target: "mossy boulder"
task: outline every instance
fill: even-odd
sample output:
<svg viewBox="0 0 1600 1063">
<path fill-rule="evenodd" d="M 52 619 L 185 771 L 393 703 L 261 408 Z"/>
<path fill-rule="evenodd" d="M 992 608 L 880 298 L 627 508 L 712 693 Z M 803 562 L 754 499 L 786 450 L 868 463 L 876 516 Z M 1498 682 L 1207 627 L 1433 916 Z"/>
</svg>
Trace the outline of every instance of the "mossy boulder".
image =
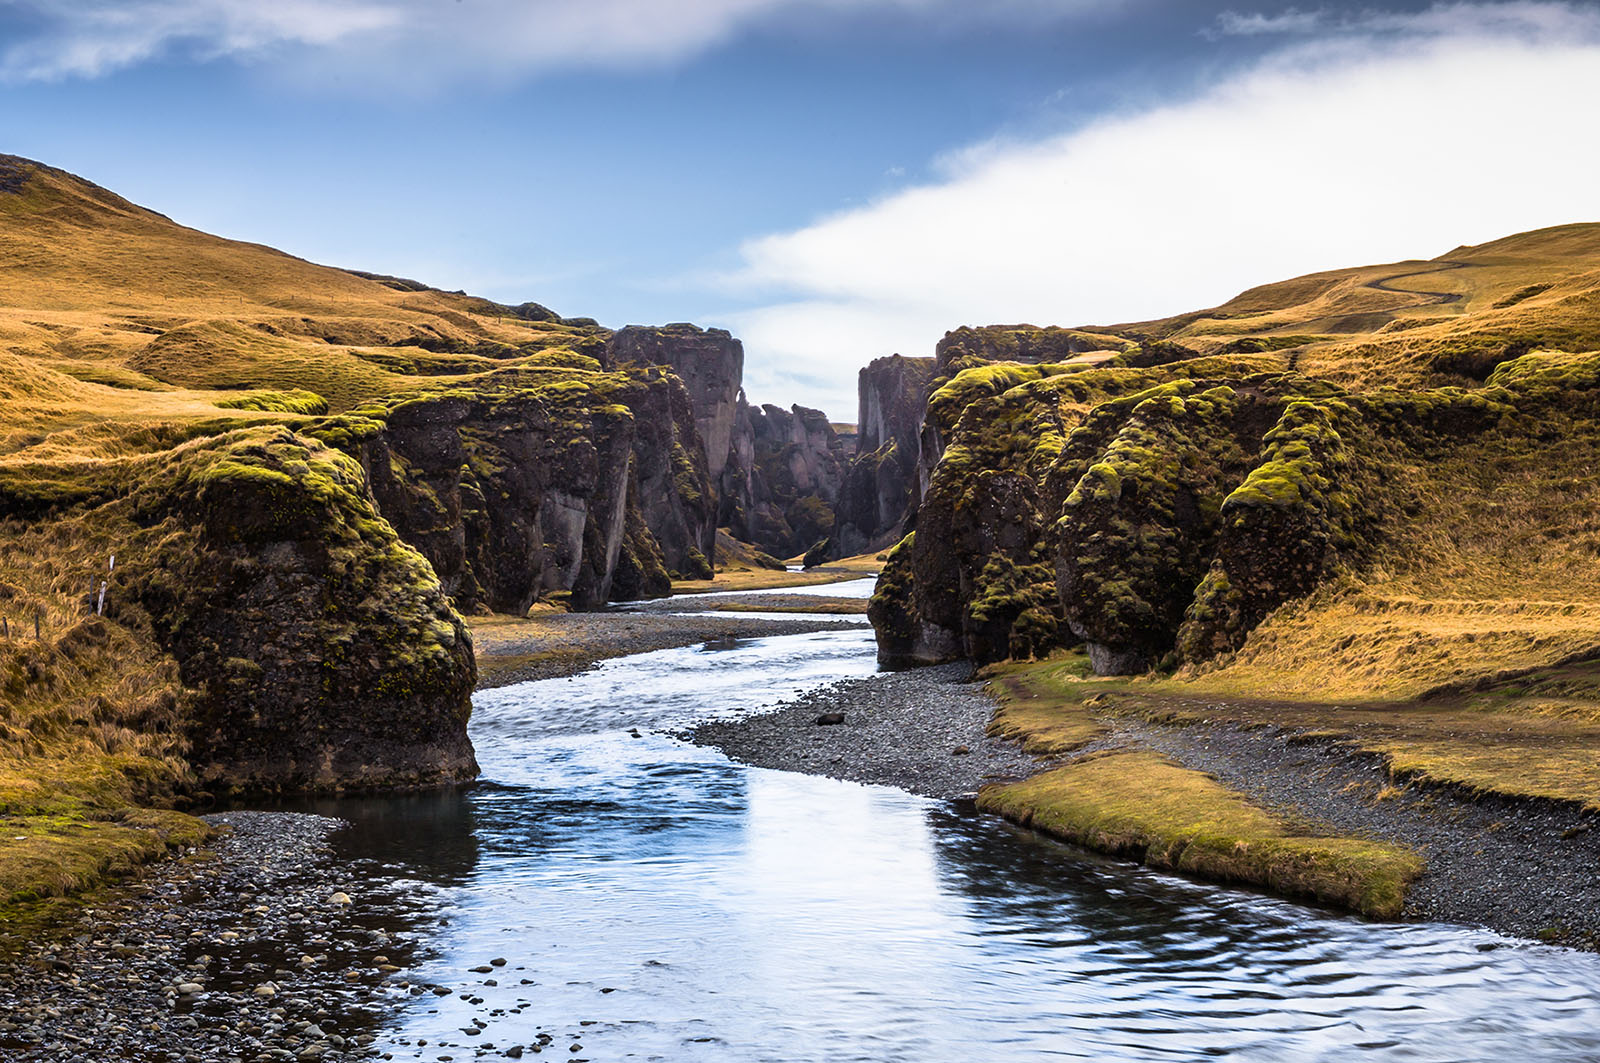
<svg viewBox="0 0 1600 1063">
<path fill-rule="evenodd" d="M 406 545 L 376 511 L 359 465 L 347 456 L 284 430 L 259 428 L 181 450 L 146 465 L 130 496 L 110 504 L 106 519 L 131 529 L 118 580 L 119 592 L 150 616 L 153 630 L 177 664 L 185 689 L 183 720 L 200 785 L 211 791 L 315 791 L 426 788 L 470 779 L 477 770 L 466 728 L 475 673 L 470 638 L 424 557 Z"/>
</svg>

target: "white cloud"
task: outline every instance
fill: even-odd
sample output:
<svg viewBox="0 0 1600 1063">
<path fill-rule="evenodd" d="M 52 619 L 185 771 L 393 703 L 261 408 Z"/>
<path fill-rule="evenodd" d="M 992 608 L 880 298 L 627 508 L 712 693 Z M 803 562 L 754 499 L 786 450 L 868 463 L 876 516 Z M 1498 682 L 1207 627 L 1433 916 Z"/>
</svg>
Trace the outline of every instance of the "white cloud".
<svg viewBox="0 0 1600 1063">
<path fill-rule="evenodd" d="M 442 80 L 519 77 L 552 69 L 674 61 L 710 48 L 764 21 L 785 17 L 847 16 L 888 11 L 956 24 L 1050 20 L 1105 8 L 1094 0 L 1014 0 L 976 5 L 953 0 L 454 0 L 0 0 L 0 16 L 9 11 L 36 30 L 0 51 L 0 76 L 13 81 L 93 77 L 174 53 L 195 58 L 273 59 L 311 77 L 355 70 L 390 87 L 420 87 Z"/>
<path fill-rule="evenodd" d="M 1264 13 L 1225 11 L 1218 18 L 1218 31 L 1225 35 L 1250 36 L 1270 34 L 1305 33 L 1321 28 L 1327 23 L 1326 14 L 1320 10 L 1303 12 L 1293 8 L 1283 12 L 1269 15 Z"/>
<path fill-rule="evenodd" d="M 1253 285 L 1329 268 L 1442 254 L 1452 247 L 1548 225 L 1600 218 L 1600 110 L 1600 14 L 1564 4 L 1445 5 L 1414 16 L 1371 14 L 1364 25 L 1282 49 L 1184 103 L 1104 120 L 1080 131 L 1033 143 L 991 143 L 950 157 L 945 178 L 793 231 L 748 242 L 738 286 L 775 293 L 772 306 L 725 319 L 745 338 L 752 376 L 770 366 L 803 365 L 808 373 L 852 380 L 856 366 L 885 353 L 931 354 L 933 339 L 956 325 L 1010 322 L 1081 324 L 1141 320 L 1214 305 Z M 851 401 L 836 390 L 827 408 L 844 409 Z"/>
</svg>

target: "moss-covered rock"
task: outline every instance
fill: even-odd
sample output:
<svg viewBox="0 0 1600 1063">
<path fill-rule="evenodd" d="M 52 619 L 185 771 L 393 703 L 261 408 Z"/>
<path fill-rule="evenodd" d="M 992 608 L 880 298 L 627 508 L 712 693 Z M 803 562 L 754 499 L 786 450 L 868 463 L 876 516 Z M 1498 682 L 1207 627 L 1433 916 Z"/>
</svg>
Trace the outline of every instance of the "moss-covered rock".
<svg viewBox="0 0 1600 1063">
<path fill-rule="evenodd" d="M 144 464 L 130 494 L 107 504 L 98 518 L 128 534 L 117 579 L 120 598 L 147 613 L 157 638 L 176 661 L 186 692 L 181 713 L 199 783 L 213 792 L 423 788 L 470 779 L 477 771 L 466 729 L 475 674 L 470 638 L 423 556 L 404 544 L 376 511 L 359 465 L 345 455 L 281 429 L 255 429 L 180 450 Z"/>
<path fill-rule="evenodd" d="M 1330 572 L 1338 557 L 1353 558 L 1372 533 L 1375 521 L 1376 483 L 1346 439 L 1363 435 L 1359 415 L 1346 402 L 1291 402 L 1276 425 L 1266 436 L 1259 462 L 1223 502 L 1220 533 L 1210 568 L 1195 590 L 1176 643 L 1181 659 L 1194 663 L 1240 647 L 1251 630 L 1278 606 L 1313 589 Z"/>
<path fill-rule="evenodd" d="M 1230 387 L 1198 392 L 1186 381 L 1134 398 L 1131 414 L 1103 453 L 1086 469 L 1066 501 L 1055 529 L 1057 585 L 1069 628 L 1086 642 L 1097 672 L 1121 674 L 1146 670 L 1170 649 L 1196 583 L 1206 569 L 1217 532 L 1222 500 L 1245 466 L 1246 457 L 1235 436 L 1242 401 Z M 1079 432 L 1093 436 L 1099 426 L 1087 426 Z M 1108 403 L 1103 412 L 1116 413 L 1116 406 Z"/>
</svg>

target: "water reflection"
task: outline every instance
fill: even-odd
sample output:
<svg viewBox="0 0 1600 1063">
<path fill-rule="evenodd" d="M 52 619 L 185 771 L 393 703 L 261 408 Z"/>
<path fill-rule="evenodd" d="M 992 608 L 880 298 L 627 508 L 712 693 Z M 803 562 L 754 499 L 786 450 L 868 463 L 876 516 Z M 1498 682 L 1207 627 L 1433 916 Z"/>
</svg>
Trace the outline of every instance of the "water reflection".
<svg viewBox="0 0 1600 1063">
<path fill-rule="evenodd" d="M 436 883 L 451 914 L 413 978 L 448 984 L 462 994 L 407 998 L 384 1044 L 396 1059 L 489 1056 L 550 1034 L 557 1055 L 584 1059 L 933 1061 L 1083 1059 L 1420 1060 L 1592 1058 L 1600 1054 L 1600 960 L 1548 948 L 1507 947 L 1490 935 L 1439 926 L 1378 926 L 1240 892 L 1213 890 L 1088 857 L 1032 835 L 894 790 L 743 767 L 659 733 L 708 715 L 746 712 L 821 681 L 872 673 L 870 635 L 848 632 L 762 640 L 723 651 L 679 650 L 618 661 L 587 674 L 480 694 L 474 730 L 487 781 L 446 810 L 404 801 L 358 814 L 348 842 L 392 861 L 404 853 L 412 875 Z M 498 957 L 506 967 L 471 971 Z"/>
</svg>

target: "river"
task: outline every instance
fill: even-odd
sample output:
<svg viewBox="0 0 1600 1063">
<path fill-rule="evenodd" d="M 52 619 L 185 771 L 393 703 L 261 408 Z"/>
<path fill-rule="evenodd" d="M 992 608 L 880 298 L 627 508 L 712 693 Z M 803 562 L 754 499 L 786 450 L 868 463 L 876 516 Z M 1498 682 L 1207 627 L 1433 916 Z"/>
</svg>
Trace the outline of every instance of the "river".
<svg viewBox="0 0 1600 1063">
<path fill-rule="evenodd" d="M 458 994 L 393 995 L 378 1047 L 401 1060 L 494 1058 L 549 1037 L 543 1056 L 576 1060 L 833 1061 L 1192 1060 L 1568 1060 L 1600 1058 L 1600 957 L 1521 943 L 1457 926 L 1376 924 L 1243 892 L 1203 886 L 1088 855 L 1004 824 L 900 791 L 742 766 L 669 735 L 709 715 L 745 714 L 821 684 L 875 672 L 871 635 L 859 629 L 666 651 L 615 660 L 582 675 L 480 692 L 472 726 L 484 780 L 465 794 L 428 800 L 345 802 L 338 812 L 355 823 L 338 840 L 347 857 L 384 868 L 383 888 L 424 900 L 442 918 L 414 932 L 415 967 L 396 977 L 458 988 Z"/>
</svg>

